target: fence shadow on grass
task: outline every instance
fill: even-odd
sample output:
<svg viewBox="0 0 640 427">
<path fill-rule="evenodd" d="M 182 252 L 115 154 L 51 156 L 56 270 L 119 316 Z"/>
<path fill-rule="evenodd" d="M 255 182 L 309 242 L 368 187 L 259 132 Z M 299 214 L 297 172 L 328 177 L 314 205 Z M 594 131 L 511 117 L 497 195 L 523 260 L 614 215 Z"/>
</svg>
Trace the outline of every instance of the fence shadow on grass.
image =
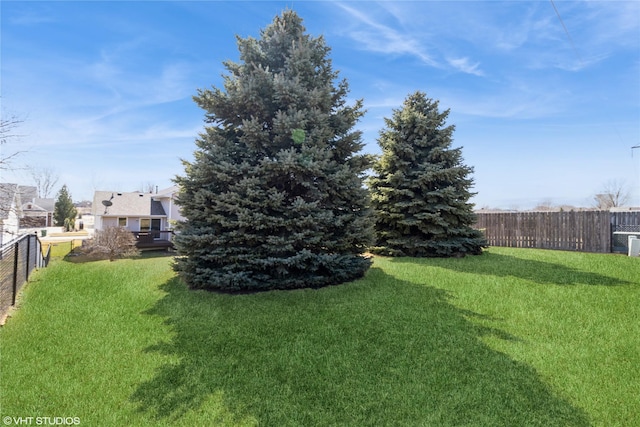
<svg viewBox="0 0 640 427">
<path fill-rule="evenodd" d="M 175 361 L 162 366 L 153 378 L 140 384 L 130 399 L 148 416 L 167 423 L 193 422 L 194 415 L 203 416 L 213 425 L 376 425 L 587 426 L 589 422 L 585 413 L 553 393 L 532 368 L 490 348 L 481 341 L 480 336 L 497 332 L 474 324 L 465 318 L 470 314 L 448 303 L 446 291 L 402 281 L 386 274 L 379 268 L 372 268 L 364 279 L 349 284 L 314 290 L 285 291 L 243 295 L 229 295 L 188 290 L 176 277 L 161 287 L 167 293 L 146 315 L 161 316 L 174 335 L 171 342 L 160 343 L 146 350 L 168 356 Z"/>
<path fill-rule="evenodd" d="M 395 258 L 390 261 L 396 263 L 409 263 L 413 265 L 427 265 L 433 267 L 438 267 L 463 273 L 468 273 L 502 277 L 514 277 L 541 284 L 572 285 L 584 284 L 588 285 L 613 286 L 628 285 L 633 283 L 621 279 L 579 269 L 556 263 L 517 257 L 508 255 L 486 252 L 479 256 L 470 256 L 463 258 Z"/>
</svg>

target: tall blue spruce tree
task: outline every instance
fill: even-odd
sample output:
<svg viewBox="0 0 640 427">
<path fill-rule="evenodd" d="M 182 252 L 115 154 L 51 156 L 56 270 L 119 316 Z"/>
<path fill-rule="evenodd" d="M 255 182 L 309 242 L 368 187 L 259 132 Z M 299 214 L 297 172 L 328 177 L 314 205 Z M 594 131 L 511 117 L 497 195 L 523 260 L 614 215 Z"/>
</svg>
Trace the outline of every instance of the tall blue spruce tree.
<svg viewBox="0 0 640 427">
<path fill-rule="evenodd" d="M 372 249 L 373 253 L 392 256 L 435 257 L 463 256 L 467 254 L 480 254 L 487 243 L 481 231 L 471 228 L 475 222 L 473 206 L 468 200 L 475 194 L 469 191 L 474 183 L 470 175 L 474 169 L 463 164 L 461 148 L 451 148 L 454 125 L 445 126 L 449 111 L 439 112 L 438 101 L 427 98 L 426 94 L 419 91 L 407 97 L 402 108 L 394 111 L 391 119 L 385 119 L 386 128 L 381 131 L 378 141 L 383 153 L 374 167 L 375 174 L 369 180 L 375 219 L 376 243 Z"/>
<path fill-rule="evenodd" d="M 348 85 L 346 80 L 339 80 L 328 56 L 330 50 L 322 37 L 315 38 L 306 34 L 300 17 L 294 11 L 286 10 L 261 32 L 259 39 L 236 37 L 241 61 L 224 63 L 228 74 L 224 76 L 224 88 L 201 89 L 193 99 L 206 113 L 207 126 L 196 141 L 197 148 L 192 162 L 184 161 L 185 173 L 174 180 L 180 187 L 179 203 L 186 221 L 179 225 L 175 243 L 179 253 L 174 267 L 191 287 L 225 291 L 249 291 L 327 286 L 360 278 L 370 266 L 370 260 L 362 255 L 373 240 L 372 222 L 368 193 L 363 184 L 364 174 L 371 164 L 370 156 L 362 154 L 361 132 L 352 130 L 363 113 L 361 100 L 350 106 L 346 104 Z"/>
</svg>

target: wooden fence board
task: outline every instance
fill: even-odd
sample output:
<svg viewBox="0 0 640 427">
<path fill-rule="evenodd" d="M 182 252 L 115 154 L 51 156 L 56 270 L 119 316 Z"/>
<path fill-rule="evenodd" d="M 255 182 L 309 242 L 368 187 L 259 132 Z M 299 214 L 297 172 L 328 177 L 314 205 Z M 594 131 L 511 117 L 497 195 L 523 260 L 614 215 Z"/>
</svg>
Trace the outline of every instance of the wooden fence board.
<svg viewBox="0 0 640 427">
<path fill-rule="evenodd" d="M 490 246 L 497 246 L 552 249 L 576 251 L 608 253 L 612 251 L 612 233 L 618 229 L 623 230 L 631 229 L 640 231 L 640 211 L 619 212 L 601 211 L 569 211 L 565 212 L 513 212 L 477 213 L 477 219 L 476 228 L 483 229 Z"/>
</svg>

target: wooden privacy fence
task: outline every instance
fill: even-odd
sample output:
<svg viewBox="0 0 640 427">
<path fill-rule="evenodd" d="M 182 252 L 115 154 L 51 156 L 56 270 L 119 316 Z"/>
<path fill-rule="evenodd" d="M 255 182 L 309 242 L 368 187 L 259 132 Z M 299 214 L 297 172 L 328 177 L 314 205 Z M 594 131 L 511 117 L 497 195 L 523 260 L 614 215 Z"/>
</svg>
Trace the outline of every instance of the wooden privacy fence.
<svg viewBox="0 0 640 427">
<path fill-rule="evenodd" d="M 483 229 L 490 246 L 499 246 L 529 248 L 535 248 L 607 253 L 612 251 L 612 235 L 615 227 L 628 222 L 633 222 L 640 225 L 640 212 L 580 211 L 561 212 L 519 212 L 477 213 L 477 219 L 476 228 Z"/>
</svg>

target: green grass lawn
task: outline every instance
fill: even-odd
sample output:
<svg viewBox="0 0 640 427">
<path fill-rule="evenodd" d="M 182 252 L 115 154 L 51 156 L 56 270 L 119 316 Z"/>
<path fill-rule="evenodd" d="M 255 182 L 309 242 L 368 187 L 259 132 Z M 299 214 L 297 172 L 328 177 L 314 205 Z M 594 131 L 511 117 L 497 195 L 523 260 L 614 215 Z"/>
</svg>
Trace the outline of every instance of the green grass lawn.
<svg viewBox="0 0 640 427">
<path fill-rule="evenodd" d="M 175 277 L 167 257 L 79 263 L 57 260 L 36 274 L 22 295 L 20 307 L 0 331 L 0 417 L 78 417 L 84 426 L 160 425 L 335 426 L 640 426 L 640 260 L 623 256 L 535 250 L 491 248 L 484 256 L 459 259 L 377 259 L 364 279 L 348 284 L 320 289 L 232 295 L 187 290 Z"/>
<path fill-rule="evenodd" d="M 50 253 L 51 257 L 62 257 L 68 254 L 75 248 L 82 246 L 82 239 L 72 239 L 74 240 L 62 241 L 42 241 L 42 250 L 43 254 L 46 254 L 48 248 L 50 248 Z"/>
</svg>

